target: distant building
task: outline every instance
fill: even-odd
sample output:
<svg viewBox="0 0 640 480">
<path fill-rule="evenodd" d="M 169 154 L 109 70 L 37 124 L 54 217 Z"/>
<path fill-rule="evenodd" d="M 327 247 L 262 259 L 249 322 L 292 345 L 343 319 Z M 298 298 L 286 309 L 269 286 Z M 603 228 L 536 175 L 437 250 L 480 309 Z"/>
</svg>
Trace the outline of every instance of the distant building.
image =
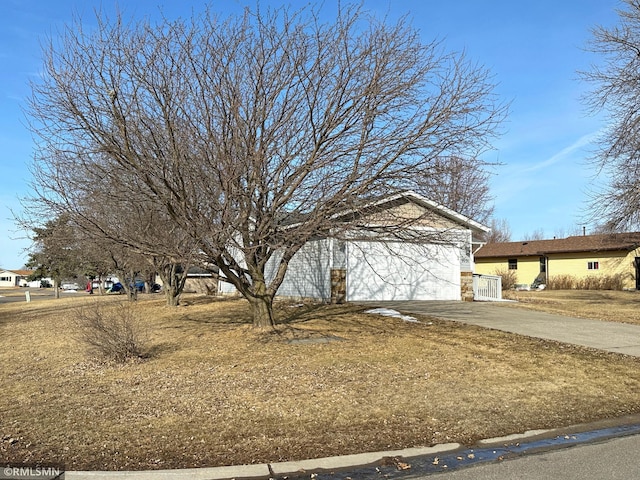
<svg viewBox="0 0 640 480">
<path fill-rule="evenodd" d="M 41 281 L 32 282 L 28 282 L 27 278 L 34 272 L 29 270 L 0 270 L 0 287 L 15 287 L 19 286 L 24 287 L 33 287 L 34 285 L 39 287 Z"/>
<path fill-rule="evenodd" d="M 489 243 L 480 248 L 475 254 L 476 273 L 493 275 L 498 272 L 511 271 L 517 275 L 517 284 L 529 285 L 534 284 L 545 284 L 563 276 L 573 278 L 578 282 L 585 280 L 616 276 L 620 276 L 625 289 L 640 289 L 640 232 L 624 233 L 572 236 L 560 239 Z"/>
</svg>

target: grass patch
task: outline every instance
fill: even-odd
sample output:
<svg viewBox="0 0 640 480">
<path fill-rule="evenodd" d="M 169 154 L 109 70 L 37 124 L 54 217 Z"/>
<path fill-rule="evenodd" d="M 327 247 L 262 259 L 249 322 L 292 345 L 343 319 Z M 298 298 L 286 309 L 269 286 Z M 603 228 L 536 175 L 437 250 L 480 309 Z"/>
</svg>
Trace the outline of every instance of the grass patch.
<svg viewBox="0 0 640 480">
<path fill-rule="evenodd" d="M 640 291 L 560 290 L 544 290 L 542 291 L 521 291 L 504 293 L 503 297 L 519 301 L 517 305 L 509 304 L 505 305 L 576 317 L 618 322 L 640 325 Z"/>
<path fill-rule="evenodd" d="M 81 303 L 89 306 L 95 299 L 86 297 L 0 305 L 0 358 L 4 373 L 0 379 L 0 458 L 7 463 L 63 462 L 68 470 L 164 469 L 282 461 L 458 441 L 469 445 L 479 439 L 539 428 L 555 427 L 640 412 L 640 359 L 493 331 L 456 323 L 429 319 L 432 324 L 414 323 L 363 313 L 364 308 L 348 305 L 333 306 L 277 304 L 277 314 L 284 322 L 276 334 L 258 333 L 252 329 L 246 302 L 185 295 L 185 307 L 165 308 L 162 299 L 143 298 L 132 307 L 149 328 L 147 358 L 124 364 L 92 362 L 75 339 L 73 313 Z M 115 307 L 121 300 L 111 297 L 98 297 L 104 308 Z"/>
</svg>

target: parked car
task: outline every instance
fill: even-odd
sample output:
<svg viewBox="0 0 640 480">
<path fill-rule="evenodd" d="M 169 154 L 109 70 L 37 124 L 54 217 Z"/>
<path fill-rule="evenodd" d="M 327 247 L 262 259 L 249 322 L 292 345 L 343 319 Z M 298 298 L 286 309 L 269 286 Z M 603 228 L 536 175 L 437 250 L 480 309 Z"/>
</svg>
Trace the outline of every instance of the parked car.
<svg viewBox="0 0 640 480">
<path fill-rule="evenodd" d="M 62 290 L 71 291 L 76 291 L 80 289 L 78 283 L 72 282 L 74 283 L 68 282 L 66 282 L 61 284 L 61 288 Z"/>
<path fill-rule="evenodd" d="M 123 285 L 119 282 L 117 282 L 107 289 L 107 293 L 124 293 L 124 289 Z"/>
</svg>

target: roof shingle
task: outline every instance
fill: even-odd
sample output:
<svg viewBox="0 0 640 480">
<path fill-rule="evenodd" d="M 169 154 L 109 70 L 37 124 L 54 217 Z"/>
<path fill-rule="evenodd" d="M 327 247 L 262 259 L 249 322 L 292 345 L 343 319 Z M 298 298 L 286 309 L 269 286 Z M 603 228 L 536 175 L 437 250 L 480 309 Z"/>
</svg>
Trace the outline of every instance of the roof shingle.
<svg viewBox="0 0 640 480">
<path fill-rule="evenodd" d="M 495 243 L 490 243 L 483 246 L 474 254 L 474 258 L 484 258 L 518 256 L 537 256 L 554 253 L 568 253 L 591 252 L 622 250 L 630 251 L 640 246 L 640 232 L 626 233 L 602 234 L 595 235 L 573 236 L 561 239 L 541 240 Z"/>
</svg>

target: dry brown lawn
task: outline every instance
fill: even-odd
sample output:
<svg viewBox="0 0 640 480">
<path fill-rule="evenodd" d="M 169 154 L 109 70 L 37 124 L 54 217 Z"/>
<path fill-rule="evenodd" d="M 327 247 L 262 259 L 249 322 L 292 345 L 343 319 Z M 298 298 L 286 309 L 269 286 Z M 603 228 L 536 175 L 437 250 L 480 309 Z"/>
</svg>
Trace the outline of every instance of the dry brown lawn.
<svg viewBox="0 0 640 480">
<path fill-rule="evenodd" d="M 158 297 L 144 297 L 133 307 L 148 328 L 147 358 L 121 365 L 101 363 L 90 358 L 74 333 L 76 305 L 98 302 L 107 306 L 122 301 L 122 297 L 77 297 L 0 306 L 0 440 L 0 460 L 10 463 L 63 463 L 68 470 L 163 469 L 281 461 L 452 442 L 471 444 L 479 439 L 539 428 L 556 427 L 640 412 L 640 359 L 503 333 L 455 323 L 422 318 L 423 324 L 363 313 L 363 307 L 278 304 L 278 315 L 285 325 L 275 334 L 258 333 L 247 325 L 247 304 L 241 300 L 187 297 L 187 305 L 171 310 Z"/>
<path fill-rule="evenodd" d="M 549 312 L 577 317 L 636 324 L 640 325 L 640 291 L 606 291 L 584 290 L 544 290 L 542 291 L 519 291 L 507 292 L 504 296 L 518 301 L 517 307 Z"/>
</svg>

